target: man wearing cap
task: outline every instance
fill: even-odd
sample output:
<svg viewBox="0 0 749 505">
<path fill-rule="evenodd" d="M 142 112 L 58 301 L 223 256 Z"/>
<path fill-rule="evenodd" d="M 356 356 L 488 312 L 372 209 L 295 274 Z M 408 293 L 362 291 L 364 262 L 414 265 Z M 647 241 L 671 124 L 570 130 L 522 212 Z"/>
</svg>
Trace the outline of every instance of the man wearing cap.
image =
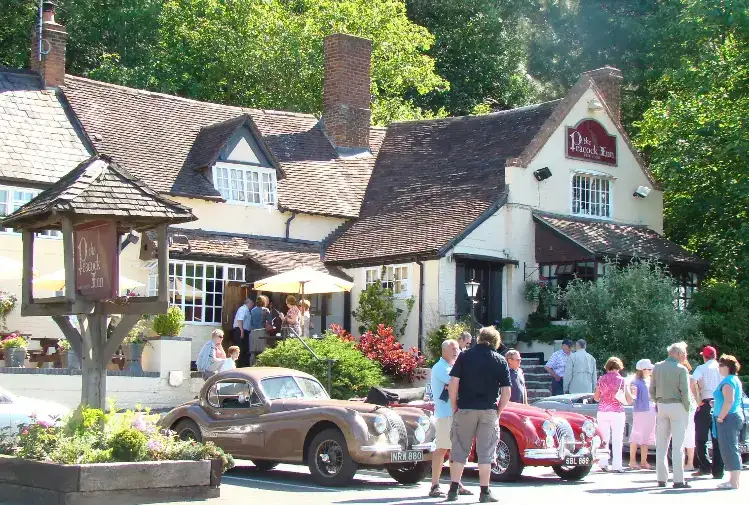
<svg viewBox="0 0 749 505">
<path fill-rule="evenodd" d="M 719 365 L 716 359 L 717 353 L 715 348 L 711 346 L 706 346 L 701 353 L 704 363 L 695 368 L 692 377 L 692 391 L 695 398 L 699 403 L 695 415 L 695 441 L 696 445 L 695 456 L 695 464 L 698 470 L 692 475 L 697 476 L 711 475 L 711 463 L 707 456 L 707 443 L 711 430 L 711 402 L 713 398 L 713 393 L 722 380 L 719 369 Z"/>
<path fill-rule="evenodd" d="M 563 378 L 563 387 L 564 393 L 593 393 L 597 384 L 597 375 L 596 362 L 595 358 L 586 351 L 586 342 L 583 338 L 576 342 L 576 351 L 570 355 L 567 361 Z"/>
<path fill-rule="evenodd" d="M 563 379 L 565 374 L 566 365 L 573 346 L 572 340 L 566 339 L 562 343 L 562 349 L 553 353 L 548 362 L 546 363 L 545 368 L 551 377 L 552 381 L 551 392 L 552 396 L 560 395 L 564 393 Z"/>
</svg>

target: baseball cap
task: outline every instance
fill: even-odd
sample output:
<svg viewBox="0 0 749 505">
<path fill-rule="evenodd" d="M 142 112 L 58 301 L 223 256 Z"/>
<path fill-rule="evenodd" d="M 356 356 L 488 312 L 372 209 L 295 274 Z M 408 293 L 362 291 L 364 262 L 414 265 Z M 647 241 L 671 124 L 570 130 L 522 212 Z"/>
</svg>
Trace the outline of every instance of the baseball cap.
<svg viewBox="0 0 749 505">
<path fill-rule="evenodd" d="M 650 359 L 640 359 L 636 364 L 636 369 L 639 370 L 652 370 L 654 367 Z"/>
<path fill-rule="evenodd" d="M 573 341 L 569 339 L 565 339 L 562 341 L 562 345 L 567 345 L 565 346 L 572 347 L 573 345 Z"/>
<path fill-rule="evenodd" d="M 705 346 L 702 351 L 701 354 L 704 358 L 705 357 L 713 359 L 717 356 L 717 352 L 715 348 L 711 346 Z"/>
</svg>

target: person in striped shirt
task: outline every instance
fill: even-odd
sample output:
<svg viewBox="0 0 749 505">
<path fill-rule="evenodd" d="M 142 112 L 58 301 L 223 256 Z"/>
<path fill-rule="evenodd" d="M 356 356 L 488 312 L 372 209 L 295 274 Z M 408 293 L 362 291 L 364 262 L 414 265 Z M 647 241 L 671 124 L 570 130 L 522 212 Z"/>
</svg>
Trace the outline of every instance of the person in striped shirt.
<svg viewBox="0 0 749 505">
<path fill-rule="evenodd" d="M 572 350 L 573 344 L 572 340 L 566 339 L 562 341 L 562 349 L 553 353 L 545 366 L 546 371 L 548 372 L 552 379 L 551 395 L 554 396 L 563 394 L 563 379 L 565 372 L 566 364 Z"/>
</svg>

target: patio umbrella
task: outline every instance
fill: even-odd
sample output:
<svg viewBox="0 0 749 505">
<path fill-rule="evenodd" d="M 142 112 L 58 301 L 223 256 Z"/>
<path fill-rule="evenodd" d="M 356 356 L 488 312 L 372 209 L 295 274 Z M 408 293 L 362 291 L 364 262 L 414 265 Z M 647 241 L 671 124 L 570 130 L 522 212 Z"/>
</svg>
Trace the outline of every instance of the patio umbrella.
<svg viewBox="0 0 749 505">
<path fill-rule="evenodd" d="M 55 291 L 63 291 L 65 284 L 65 274 L 64 269 L 62 269 L 52 273 L 33 279 L 33 284 L 35 288 L 39 289 Z M 123 276 L 119 276 L 119 286 L 120 290 L 132 290 L 146 285 L 138 281 L 133 280 Z"/>
<path fill-rule="evenodd" d="M 325 293 L 348 292 L 353 288 L 354 283 L 331 275 L 324 272 L 317 271 L 307 267 L 303 267 L 273 276 L 254 282 L 254 288 L 258 291 L 287 293 L 316 294 Z"/>
<path fill-rule="evenodd" d="M 2 269 L 0 269 L 0 280 L 16 279 L 20 279 L 22 275 L 23 266 L 22 262 L 5 257 L 0 256 L 0 265 L 2 265 Z M 36 275 L 36 270 L 35 268 L 32 274 Z"/>
</svg>

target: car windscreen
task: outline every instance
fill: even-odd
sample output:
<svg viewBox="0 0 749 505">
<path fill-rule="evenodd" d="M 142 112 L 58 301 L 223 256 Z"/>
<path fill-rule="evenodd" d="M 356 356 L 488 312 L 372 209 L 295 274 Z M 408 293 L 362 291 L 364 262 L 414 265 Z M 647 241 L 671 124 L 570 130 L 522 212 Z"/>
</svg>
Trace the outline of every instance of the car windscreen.
<svg viewBox="0 0 749 505">
<path fill-rule="evenodd" d="M 276 377 L 263 379 L 260 384 L 265 397 L 269 400 L 296 398 L 307 398 L 312 399 L 327 398 L 327 395 L 322 387 L 318 382 L 310 379 L 299 377 L 286 376 L 284 377 Z"/>
</svg>

